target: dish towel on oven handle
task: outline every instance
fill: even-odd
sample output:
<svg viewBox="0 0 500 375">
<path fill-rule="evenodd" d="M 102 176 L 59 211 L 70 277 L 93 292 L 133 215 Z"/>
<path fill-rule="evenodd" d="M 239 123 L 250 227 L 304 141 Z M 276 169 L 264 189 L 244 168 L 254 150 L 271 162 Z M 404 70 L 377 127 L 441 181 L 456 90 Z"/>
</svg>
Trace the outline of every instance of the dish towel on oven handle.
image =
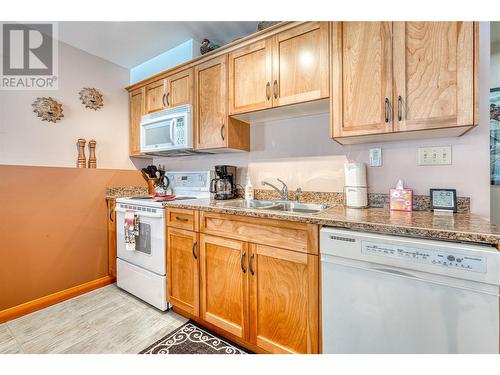
<svg viewBox="0 0 500 375">
<path fill-rule="evenodd" d="M 137 214 L 132 210 L 127 210 L 125 213 L 124 227 L 125 243 L 125 251 L 136 251 L 136 238 L 139 234 L 139 218 Z"/>
</svg>

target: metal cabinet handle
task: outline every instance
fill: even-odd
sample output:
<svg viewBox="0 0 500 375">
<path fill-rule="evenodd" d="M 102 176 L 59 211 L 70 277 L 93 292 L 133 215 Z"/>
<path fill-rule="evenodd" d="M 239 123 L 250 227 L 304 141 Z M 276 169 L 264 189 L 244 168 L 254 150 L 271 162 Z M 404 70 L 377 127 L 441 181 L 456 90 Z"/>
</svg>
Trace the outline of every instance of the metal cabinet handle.
<svg viewBox="0 0 500 375">
<path fill-rule="evenodd" d="M 113 213 L 113 209 L 110 209 L 109 212 L 109 218 L 111 222 L 114 222 Z"/>
<path fill-rule="evenodd" d="M 253 253 L 252 253 L 249 259 L 249 266 L 250 272 L 253 277 L 254 273 L 254 272 L 252 264 L 253 260 L 255 254 Z"/>
<path fill-rule="evenodd" d="M 162 102 L 164 107 L 167 107 L 166 98 L 166 94 L 164 93 L 162 97 Z"/>
<path fill-rule="evenodd" d="M 240 261 L 241 268 L 243 273 L 246 273 L 246 270 L 244 266 L 244 261 L 246 256 L 246 252 L 243 252 L 242 256 L 241 257 L 241 263 Z"/>
<path fill-rule="evenodd" d="M 402 121 L 402 97 L 400 96 L 398 96 L 398 121 Z"/>
<path fill-rule="evenodd" d="M 166 100 L 167 106 L 170 106 L 169 97 L 170 97 L 170 93 L 169 91 L 166 95 Z"/>
<path fill-rule="evenodd" d="M 186 222 L 190 221 L 188 220 L 190 219 L 184 218 L 182 218 L 178 216 L 176 216 L 175 219 L 179 221 Z"/>
<path fill-rule="evenodd" d="M 389 121 L 389 114 L 390 106 L 390 102 L 388 98 L 385 98 L 385 122 L 388 123 Z"/>
<path fill-rule="evenodd" d="M 270 82 L 267 82 L 266 87 L 266 96 L 267 100 L 270 100 L 271 96 Z"/>
<path fill-rule="evenodd" d="M 225 141 L 225 125 L 223 120 L 220 131 L 220 133 L 222 140 Z"/>
<path fill-rule="evenodd" d="M 278 85 L 277 80 L 274 80 L 273 87 L 273 94 L 275 99 L 279 98 L 278 97 Z"/>
<path fill-rule="evenodd" d="M 194 241 L 193 244 L 192 250 L 192 254 L 195 260 L 199 259 L 198 258 L 196 254 L 196 251 L 197 241 Z"/>
</svg>

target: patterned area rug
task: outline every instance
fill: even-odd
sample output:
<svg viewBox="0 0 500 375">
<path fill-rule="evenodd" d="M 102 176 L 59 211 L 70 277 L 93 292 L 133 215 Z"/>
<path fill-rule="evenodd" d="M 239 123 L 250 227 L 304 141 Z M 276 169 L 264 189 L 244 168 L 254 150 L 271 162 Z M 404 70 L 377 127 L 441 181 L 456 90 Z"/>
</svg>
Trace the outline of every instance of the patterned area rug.
<svg viewBox="0 0 500 375">
<path fill-rule="evenodd" d="M 248 354 L 246 350 L 199 326 L 191 320 L 182 326 L 170 333 L 166 336 L 142 351 L 138 354 Z"/>
</svg>

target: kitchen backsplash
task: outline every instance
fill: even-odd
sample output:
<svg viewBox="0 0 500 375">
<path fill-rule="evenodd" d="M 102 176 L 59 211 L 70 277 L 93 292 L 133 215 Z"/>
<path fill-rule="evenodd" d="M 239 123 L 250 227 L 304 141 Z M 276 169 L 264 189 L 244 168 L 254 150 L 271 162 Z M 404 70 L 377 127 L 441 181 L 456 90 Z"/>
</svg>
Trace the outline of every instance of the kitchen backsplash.
<svg viewBox="0 0 500 375">
<path fill-rule="evenodd" d="M 244 186 L 248 170 L 255 190 L 261 187 L 262 179 L 280 178 L 288 184 L 290 192 L 300 186 L 305 191 L 342 192 L 344 184 L 344 162 L 349 161 L 369 163 L 369 148 L 374 147 L 382 147 L 382 167 L 367 167 L 369 193 L 387 193 L 401 177 L 407 186 L 414 190 L 414 195 L 427 196 L 430 188 L 456 188 L 458 196 L 471 197 L 471 212 L 484 216 L 489 218 L 489 135 L 487 125 L 471 130 L 464 137 L 393 142 L 370 145 L 341 146 L 329 138 L 329 114 L 317 115 L 251 125 L 251 151 L 247 153 L 231 153 L 170 158 L 154 158 L 154 164 L 162 163 L 170 170 L 196 170 L 213 169 L 214 165 L 223 164 L 238 166 L 238 175 L 237 182 Z M 448 166 L 417 166 L 417 147 L 451 145 L 453 164 Z"/>
</svg>

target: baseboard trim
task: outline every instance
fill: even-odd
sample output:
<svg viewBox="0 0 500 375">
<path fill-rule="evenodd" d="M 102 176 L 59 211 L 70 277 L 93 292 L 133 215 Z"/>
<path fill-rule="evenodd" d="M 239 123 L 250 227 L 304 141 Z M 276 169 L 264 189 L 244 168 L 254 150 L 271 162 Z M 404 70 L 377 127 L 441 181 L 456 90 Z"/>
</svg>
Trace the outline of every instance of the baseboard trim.
<svg viewBox="0 0 500 375">
<path fill-rule="evenodd" d="M 22 316 L 49 306 L 63 301 L 115 282 L 115 277 L 110 276 L 106 276 L 101 278 L 94 280 L 57 292 L 31 301 L 0 311 L 0 323 L 2 323 Z"/>
</svg>

